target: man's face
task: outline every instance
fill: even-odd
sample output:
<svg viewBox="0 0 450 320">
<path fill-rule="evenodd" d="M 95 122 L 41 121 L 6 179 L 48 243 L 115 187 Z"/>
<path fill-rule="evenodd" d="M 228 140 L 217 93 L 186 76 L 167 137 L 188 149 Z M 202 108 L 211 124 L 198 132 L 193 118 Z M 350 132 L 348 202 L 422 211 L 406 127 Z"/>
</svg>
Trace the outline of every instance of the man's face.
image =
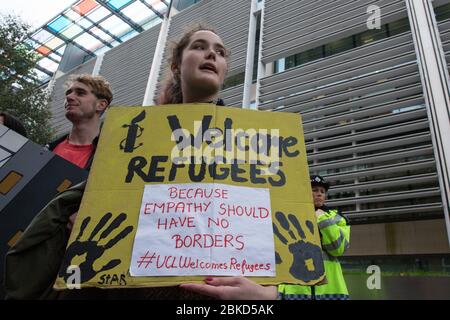
<svg viewBox="0 0 450 320">
<path fill-rule="evenodd" d="M 65 105 L 66 115 L 67 119 L 73 122 L 78 122 L 84 120 L 88 120 L 100 116 L 100 113 L 104 106 L 106 101 L 105 99 L 98 99 L 90 87 L 80 82 L 75 82 L 66 90 L 65 97 Z"/>
<path fill-rule="evenodd" d="M 324 187 L 320 186 L 312 186 L 312 189 L 313 199 L 315 207 L 321 207 L 324 205 L 326 198 L 326 191 Z"/>
</svg>

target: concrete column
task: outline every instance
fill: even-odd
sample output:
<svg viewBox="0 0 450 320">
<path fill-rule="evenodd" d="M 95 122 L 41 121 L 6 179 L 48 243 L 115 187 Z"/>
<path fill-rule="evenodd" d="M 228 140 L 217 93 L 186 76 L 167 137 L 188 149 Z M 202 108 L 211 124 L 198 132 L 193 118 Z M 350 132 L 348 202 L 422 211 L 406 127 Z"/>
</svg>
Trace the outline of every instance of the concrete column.
<svg viewBox="0 0 450 320">
<path fill-rule="evenodd" d="M 174 7 L 170 8 L 169 16 L 165 16 L 163 22 L 162 22 L 157 44 L 155 51 L 153 60 L 149 75 L 144 97 L 142 105 L 145 106 L 154 105 L 156 96 L 157 85 L 162 64 L 165 63 L 161 60 L 163 60 L 164 51 L 166 46 L 171 19 L 177 12 Z"/>
<path fill-rule="evenodd" d="M 431 0 L 424 0 L 420 1 L 412 0 L 405 0 L 407 8 L 420 73 L 424 96 L 426 104 L 435 157 L 441 192 L 442 201 L 447 229 L 448 240 L 450 246 L 450 219 L 449 215 L 450 179 L 450 104 L 449 94 L 450 90 L 448 72 L 441 40 L 434 13 Z"/>
<path fill-rule="evenodd" d="M 251 96 L 251 92 L 253 72 L 254 65 L 255 43 L 256 32 L 257 20 L 257 0 L 252 0 L 249 20 L 249 27 L 247 47 L 246 64 L 245 73 L 244 88 L 243 97 L 242 108 L 250 108 Z"/>
</svg>

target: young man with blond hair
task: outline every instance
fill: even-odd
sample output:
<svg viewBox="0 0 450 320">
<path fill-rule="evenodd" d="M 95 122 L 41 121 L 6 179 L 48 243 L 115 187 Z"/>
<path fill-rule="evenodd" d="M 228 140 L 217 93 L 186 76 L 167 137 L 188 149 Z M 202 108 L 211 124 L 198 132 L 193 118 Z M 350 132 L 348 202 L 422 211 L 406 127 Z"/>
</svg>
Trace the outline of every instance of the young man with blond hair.
<svg viewBox="0 0 450 320">
<path fill-rule="evenodd" d="M 102 76 L 82 75 L 73 75 L 66 84 L 65 101 L 64 105 L 66 118 L 72 123 L 72 129 L 68 134 L 49 144 L 48 148 L 63 158 L 73 163 L 82 168 L 89 169 L 94 155 L 100 130 L 101 116 L 105 111 L 111 102 L 113 97 L 112 91 L 109 83 Z"/>
</svg>

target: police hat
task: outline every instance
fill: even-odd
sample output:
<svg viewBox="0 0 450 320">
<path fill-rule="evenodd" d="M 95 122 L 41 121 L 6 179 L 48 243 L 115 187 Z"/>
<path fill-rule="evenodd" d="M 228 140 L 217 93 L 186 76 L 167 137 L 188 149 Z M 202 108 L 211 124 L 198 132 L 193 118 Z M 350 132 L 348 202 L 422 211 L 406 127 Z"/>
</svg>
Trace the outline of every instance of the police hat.
<svg viewBox="0 0 450 320">
<path fill-rule="evenodd" d="M 329 183 L 324 180 L 324 178 L 318 175 L 312 175 L 311 178 L 311 186 L 320 186 L 324 187 L 327 192 L 329 188 Z"/>
</svg>

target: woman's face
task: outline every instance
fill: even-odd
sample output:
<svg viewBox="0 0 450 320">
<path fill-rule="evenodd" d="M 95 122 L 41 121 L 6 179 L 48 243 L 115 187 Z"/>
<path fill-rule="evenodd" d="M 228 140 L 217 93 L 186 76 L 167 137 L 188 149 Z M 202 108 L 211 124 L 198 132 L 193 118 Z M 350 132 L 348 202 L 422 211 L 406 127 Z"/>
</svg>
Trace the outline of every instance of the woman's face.
<svg viewBox="0 0 450 320">
<path fill-rule="evenodd" d="M 220 37 L 211 31 L 202 30 L 194 33 L 191 37 L 190 41 L 182 54 L 181 66 L 180 67 L 181 84 L 183 92 L 183 102 L 205 102 L 216 97 L 223 83 L 227 69 L 226 50 Z"/>
</svg>

